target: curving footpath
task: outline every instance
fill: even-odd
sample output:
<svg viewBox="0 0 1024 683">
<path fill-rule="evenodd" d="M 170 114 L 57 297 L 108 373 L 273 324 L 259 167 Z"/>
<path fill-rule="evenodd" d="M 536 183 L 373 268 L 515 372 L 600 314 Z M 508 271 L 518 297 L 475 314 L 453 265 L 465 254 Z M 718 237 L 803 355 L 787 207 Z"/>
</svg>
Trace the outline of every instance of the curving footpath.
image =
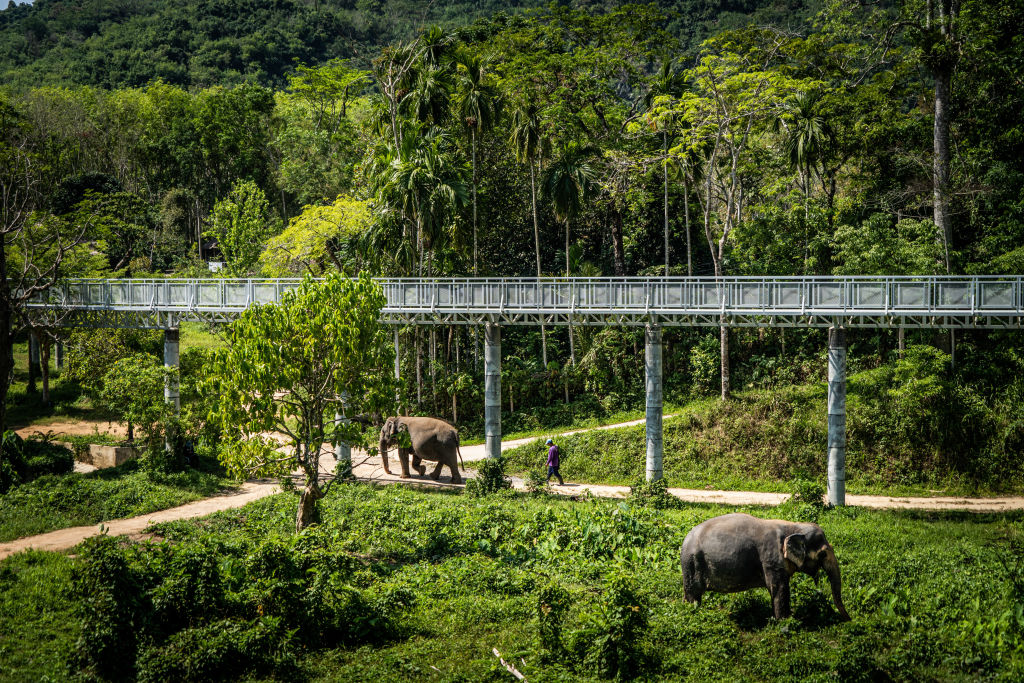
<svg viewBox="0 0 1024 683">
<path fill-rule="evenodd" d="M 102 533 L 140 537 L 150 524 L 202 517 L 219 511 L 232 509 L 280 492 L 277 480 L 257 480 L 243 483 L 240 489 L 176 507 L 130 518 L 114 520 L 95 525 L 68 528 L 0 543 L 0 561 L 12 554 L 30 549 L 52 551 L 60 551 L 72 548 L 88 538 Z M 918 498 L 847 494 L 847 505 L 877 509 L 954 510 L 982 513 L 996 513 L 1024 510 L 1024 497 L 973 498 L 951 497 Z M 779 493 L 669 488 L 668 492 L 684 502 L 741 506 L 750 505 L 774 506 L 786 501 L 790 494 Z M 450 483 L 417 477 L 403 480 L 395 474 L 387 474 L 378 459 L 353 451 L 353 470 L 357 480 L 371 483 L 412 485 L 423 488 L 462 488 Z M 569 483 L 563 486 L 551 486 L 551 493 L 570 497 L 588 495 L 606 498 L 627 498 L 631 489 L 626 486 Z M 484 458 L 483 444 L 462 448 L 464 461 L 478 461 Z M 539 437 L 502 442 L 502 449 L 506 450 L 535 440 Z M 630 422 L 593 428 L 599 430 L 632 426 L 643 424 L 643 419 Z M 324 474 L 333 472 L 333 457 L 325 457 Z M 513 476 L 513 486 L 519 490 L 525 490 L 525 482 Z M 390 470 L 395 473 L 400 471 L 396 458 L 392 457 Z M 583 429 L 557 435 L 564 436 L 592 430 Z"/>
</svg>

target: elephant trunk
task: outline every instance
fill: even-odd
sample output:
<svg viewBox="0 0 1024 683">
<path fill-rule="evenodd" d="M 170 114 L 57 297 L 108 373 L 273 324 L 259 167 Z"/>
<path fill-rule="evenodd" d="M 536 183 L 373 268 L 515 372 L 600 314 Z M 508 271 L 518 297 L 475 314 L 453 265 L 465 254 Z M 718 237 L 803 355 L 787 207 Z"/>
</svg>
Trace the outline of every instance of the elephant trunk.
<svg viewBox="0 0 1024 683">
<path fill-rule="evenodd" d="M 842 618 L 847 621 L 851 619 L 842 601 L 841 592 L 841 577 L 838 562 L 832 547 L 829 544 L 826 549 L 826 556 L 823 564 L 823 568 L 829 580 L 831 588 L 834 603 Z"/>
<path fill-rule="evenodd" d="M 391 474 L 389 467 L 388 452 L 388 439 L 383 437 L 379 440 L 379 452 L 382 459 L 383 468 L 387 474 Z"/>
</svg>

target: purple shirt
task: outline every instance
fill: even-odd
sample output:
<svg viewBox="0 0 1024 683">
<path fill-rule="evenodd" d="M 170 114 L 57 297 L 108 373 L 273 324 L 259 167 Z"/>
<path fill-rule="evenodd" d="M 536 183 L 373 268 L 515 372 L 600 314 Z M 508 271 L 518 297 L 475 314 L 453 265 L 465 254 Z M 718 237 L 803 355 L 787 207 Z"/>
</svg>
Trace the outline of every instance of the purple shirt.
<svg viewBox="0 0 1024 683">
<path fill-rule="evenodd" d="M 549 448 L 548 455 L 547 466 L 554 467 L 559 467 L 559 450 L 557 445 L 553 445 Z"/>
</svg>

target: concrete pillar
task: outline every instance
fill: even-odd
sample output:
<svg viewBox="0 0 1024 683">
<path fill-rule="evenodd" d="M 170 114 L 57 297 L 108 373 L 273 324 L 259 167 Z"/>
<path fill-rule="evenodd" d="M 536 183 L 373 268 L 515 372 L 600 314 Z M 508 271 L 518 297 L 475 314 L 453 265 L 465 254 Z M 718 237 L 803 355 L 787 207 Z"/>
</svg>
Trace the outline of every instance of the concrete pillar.
<svg viewBox="0 0 1024 683">
<path fill-rule="evenodd" d="M 485 452 L 488 458 L 497 458 L 501 456 L 501 386 L 500 382 L 501 372 L 501 340 L 500 327 L 493 323 L 486 323 L 484 332 L 485 342 L 484 358 L 485 392 L 484 402 L 485 412 Z"/>
<path fill-rule="evenodd" d="M 349 444 L 338 439 L 334 447 L 334 453 L 337 463 L 336 468 L 336 472 L 348 474 L 352 472 L 351 455 L 351 449 Z M 341 413 L 335 412 L 335 421 L 338 425 L 349 421 Z"/>
<path fill-rule="evenodd" d="M 831 327 L 829 331 L 827 408 L 828 416 L 828 490 L 827 495 L 828 503 L 835 506 L 845 506 L 845 465 L 846 443 L 846 345 L 845 330 L 840 327 Z"/>
<path fill-rule="evenodd" d="M 166 404 L 173 405 L 176 416 L 180 411 L 179 380 L 178 374 L 179 360 L 179 329 L 173 328 L 164 330 L 164 368 L 170 371 L 165 376 L 164 394 Z"/>
<path fill-rule="evenodd" d="M 662 352 L 662 330 L 660 326 L 648 325 L 645 330 L 646 416 L 646 481 L 660 480 L 663 475 L 663 435 L 662 431 L 663 413 L 663 375 Z"/>
<path fill-rule="evenodd" d="M 56 369 L 59 371 L 63 371 L 64 367 L 64 354 L 65 350 L 63 341 L 58 340 L 56 343 Z"/>
</svg>

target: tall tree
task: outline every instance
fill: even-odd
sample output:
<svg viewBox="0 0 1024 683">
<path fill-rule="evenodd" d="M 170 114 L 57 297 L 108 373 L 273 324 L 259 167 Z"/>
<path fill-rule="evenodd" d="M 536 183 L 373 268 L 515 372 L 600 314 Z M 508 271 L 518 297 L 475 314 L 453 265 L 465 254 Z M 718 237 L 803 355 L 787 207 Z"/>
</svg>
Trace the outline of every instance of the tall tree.
<svg viewBox="0 0 1024 683">
<path fill-rule="evenodd" d="M 541 119 L 539 109 L 534 102 L 518 106 L 512 113 L 511 130 L 511 142 L 518 160 L 528 166 L 530 174 L 531 202 L 537 277 L 542 277 L 542 271 L 539 224 L 537 206 L 536 176 L 539 171 L 541 157 L 543 153 L 544 143 Z M 542 324 L 542 357 L 545 369 L 547 366 L 546 326 Z"/>
<path fill-rule="evenodd" d="M 236 446 L 221 451 L 225 464 L 233 473 L 264 476 L 289 473 L 293 468 L 301 468 L 305 481 L 295 520 L 298 532 L 317 520 L 317 502 L 327 493 L 321 486 L 320 458 L 324 443 L 359 442 L 358 424 L 335 419 L 336 414 L 389 413 L 394 401 L 393 352 L 390 332 L 380 322 L 380 311 L 386 302 L 380 287 L 364 273 L 355 281 L 333 273 L 320 282 L 307 277 L 297 289 L 285 293 L 280 303 L 250 307 L 228 328 L 228 346 L 216 352 L 207 389 L 218 398 L 213 417 Z M 270 429 L 288 436 L 289 450 L 283 453 L 276 442 L 263 436 Z"/>
<path fill-rule="evenodd" d="M 473 275 L 478 277 L 478 224 L 477 201 L 477 147 L 478 137 L 491 129 L 500 112 L 501 100 L 500 94 L 496 87 L 485 79 L 483 63 L 478 55 L 465 52 L 458 59 L 459 76 L 457 100 L 460 117 L 470 135 L 471 143 L 472 173 Z"/>
<path fill-rule="evenodd" d="M 570 248 L 570 221 L 582 212 L 586 203 L 595 192 L 597 172 L 592 162 L 597 150 L 593 147 L 570 141 L 562 150 L 558 158 L 548 167 L 544 181 L 544 190 L 551 204 L 556 218 L 565 224 L 565 237 L 566 278 L 571 275 Z M 571 362 L 575 366 L 576 358 L 571 324 L 569 332 Z"/>
</svg>

